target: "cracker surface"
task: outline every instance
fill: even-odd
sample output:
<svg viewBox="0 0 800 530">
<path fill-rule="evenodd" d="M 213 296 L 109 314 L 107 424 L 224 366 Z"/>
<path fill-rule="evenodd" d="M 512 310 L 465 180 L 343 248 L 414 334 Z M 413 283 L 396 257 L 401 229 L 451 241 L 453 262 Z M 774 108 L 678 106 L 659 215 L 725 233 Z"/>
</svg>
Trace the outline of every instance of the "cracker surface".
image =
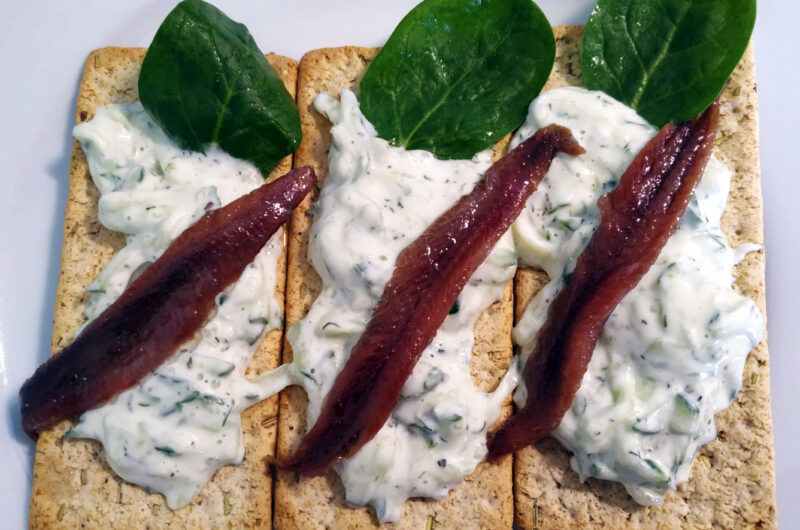
<svg viewBox="0 0 800 530">
<path fill-rule="evenodd" d="M 160 528 L 170 527 L 215 528 L 226 525 L 237 528 L 267 528 L 271 526 L 272 478 L 264 459 L 274 454 L 276 431 L 277 397 L 272 397 L 244 411 L 242 421 L 246 457 L 241 465 L 222 467 L 190 504 L 178 510 L 169 510 L 161 494 L 148 494 L 143 488 L 124 482 L 114 474 L 105 462 L 100 443 L 88 440 L 60 440 L 72 422 L 65 421 L 40 435 L 35 456 L 29 526 L 33 528 Z M 71 342 L 75 331 L 85 320 L 84 313 L 88 299 L 85 290 L 111 258 L 124 244 L 124 234 L 105 229 L 97 219 L 98 193 L 90 177 L 87 163 L 79 143 L 75 140 L 72 151 L 68 200 L 66 208 L 60 274 L 57 288 L 51 351 L 56 352 Z M 79 90 L 75 119 L 77 123 L 91 119 L 96 109 L 107 104 L 138 100 L 137 82 L 145 48 L 104 48 L 92 52 L 87 59 Z M 273 330 L 264 337 L 247 372 L 251 375 L 276 367 L 280 363 L 281 330 Z M 297 64 L 292 59 L 270 54 L 266 56 L 291 94 L 295 95 Z M 285 250 L 278 263 L 276 298 L 283 305 L 285 277 Z M 291 169 L 290 155 L 281 161 L 269 177 L 276 178 Z"/>
<path fill-rule="evenodd" d="M 601 524 L 609 527 L 663 528 L 754 527 L 772 528 L 776 527 L 774 455 L 769 390 L 769 363 L 766 338 L 748 355 L 743 378 L 743 388 L 729 408 L 716 416 L 718 438 L 702 449 L 693 466 L 690 480 L 668 495 L 662 507 L 644 507 L 634 503 L 620 483 L 591 479 L 582 484 L 570 467 L 568 452 L 554 439 L 548 438 L 514 455 L 515 523 L 521 529 L 567 528 Z M 762 203 L 758 152 L 757 99 L 752 44 L 733 74 L 721 97 L 720 129 L 714 153 L 733 173 L 730 193 L 722 222 L 723 231 L 732 247 L 744 242 L 763 244 Z M 582 26 L 554 27 L 557 42 L 556 63 L 545 89 L 582 84 L 580 57 Z M 764 249 L 750 254 L 734 269 L 737 291 L 755 300 L 762 314 L 766 316 Z M 515 315 L 521 316 L 527 304 L 548 280 L 543 271 L 524 269 L 518 271 L 515 281 Z"/>
<path fill-rule="evenodd" d="M 775 527 L 774 457 L 769 392 L 769 360 L 765 339 L 748 355 L 742 389 L 731 407 L 717 416 L 718 439 L 701 449 L 689 482 L 668 495 L 663 507 L 641 507 L 633 502 L 620 484 L 591 479 L 582 484 L 569 465 L 569 454 L 554 440 L 547 438 L 512 457 L 481 466 L 443 500 L 408 500 L 402 520 L 385 528 L 461 528 L 563 528 L 596 525 L 657 528 Z M 123 482 L 106 465 L 99 442 L 60 439 L 71 423 L 66 421 L 41 435 L 36 451 L 30 521 L 31 528 L 171 527 L 300 528 L 366 528 L 378 526 L 372 508 L 347 508 L 341 483 L 335 473 L 309 480 L 278 470 L 274 483 L 265 459 L 276 453 L 282 457 L 293 451 L 305 430 L 306 397 L 302 389 L 294 387 L 247 410 L 242 417 L 247 454 L 241 466 L 222 468 L 191 504 L 177 511 L 168 510 L 162 496 Z M 106 230 L 97 219 L 97 195 L 79 144 L 74 141 L 51 350 L 55 352 L 67 345 L 84 319 L 87 286 L 124 243 L 124 235 Z M 763 244 L 755 73 L 751 45 L 722 94 L 720 133 L 714 154 L 734 172 L 722 226 L 731 246 L 746 242 Z M 354 89 L 378 49 L 347 47 L 309 51 L 298 66 L 290 59 L 268 54 L 268 59 L 293 95 L 296 88 L 304 139 L 295 156 L 294 166 L 312 165 L 322 186 L 327 175 L 330 122 L 311 107 L 314 96 L 323 91 L 336 96 L 343 87 Z M 503 299 L 488 308 L 476 323 L 471 373 L 482 390 L 494 389 L 511 357 L 510 331 L 514 314 L 521 315 L 530 299 L 548 281 L 544 272 L 526 269 L 518 271 L 513 287 L 507 286 Z M 76 110 L 76 123 L 89 120 L 100 105 L 137 100 L 136 81 L 145 49 L 107 48 L 90 53 L 85 67 Z M 302 318 L 322 288 L 320 279 L 306 258 L 313 197 L 307 197 L 293 215 L 288 228 L 287 249 L 280 260 L 276 295 L 282 301 L 286 279 L 286 326 Z M 580 69 L 581 26 L 556 27 L 557 60 L 545 89 L 582 84 Z M 749 254 L 735 269 L 737 291 L 753 298 L 765 315 L 764 250 Z M 282 332 L 275 329 L 264 338 L 248 371 L 251 375 L 277 366 L 281 360 Z M 270 175 L 274 178 L 290 169 L 291 157 L 286 157 Z M 291 347 L 283 345 L 283 362 L 291 361 Z M 496 146 L 496 154 L 505 150 L 506 140 Z"/>
<path fill-rule="evenodd" d="M 429 519 L 434 528 L 511 528 L 512 520 L 511 458 L 507 457 L 496 464 L 483 463 L 443 500 L 412 499 L 406 502 L 404 516 L 396 523 L 386 523 L 383 528 L 425 529 Z M 318 49 L 307 53 L 300 62 L 297 98 L 303 130 L 303 140 L 295 155 L 294 166 L 313 166 L 321 187 L 328 173 L 328 151 L 331 145 L 330 122 L 313 108 L 312 103 L 318 93 L 326 92 L 337 98 L 342 88 L 349 88 L 357 93 L 359 81 L 378 50 L 354 47 Z M 291 472 L 277 471 L 275 490 L 274 527 L 282 529 L 328 528 L 333 529 L 378 527 L 374 511 L 369 507 L 350 508 L 345 505 L 343 486 L 334 471 L 323 477 L 302 478 Z M 509 283 L 502 298 L 483 313 L 475 325 L 475 342 L 471 372 L 477 385 L 485 392 L 496 387 L 511 358 L 512 290 Z M 286 310 L 287 327 L 304 317 L 322 287 L 321 280 L 307 259 L 308 233 L 312 220 L 310 209 L 316 197 L 309 196 L 293 214 L 289 228 L 287 297 Z M 281 393 L 277 453 L 281 458 L 293 452 L 307 428 L 305 414 L 307 399 L 301 388 L 293 387 Z M 292 352 L 288 343 L 284 345 L 284 363 L 291 360 Z M 497 154 L 506 147 L 507 139 L 497 145 Z M 510 404 L 506 404 L 505 415 L 510 411 Z"/>
</svg>

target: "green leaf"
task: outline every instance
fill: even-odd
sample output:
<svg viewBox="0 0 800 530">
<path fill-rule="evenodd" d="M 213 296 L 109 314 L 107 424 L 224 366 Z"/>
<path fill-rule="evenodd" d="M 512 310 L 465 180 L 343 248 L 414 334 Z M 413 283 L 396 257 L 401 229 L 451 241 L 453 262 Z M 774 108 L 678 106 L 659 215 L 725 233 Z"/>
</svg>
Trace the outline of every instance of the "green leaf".
<svg viewBox="0 0 800 530">
<path fill-rule="evenodd" d="M 177 455 L 178 454 L 175 450 L 170 447 L 166 446 L 155 446 L 154 449 L 168 456 L 172 457 Z"/>
<path fill-rule="evenodd" d="M 699 114 L 718 96 L 746 49 L 753 29 L 756 13 L 756 0 L 599 0 L 587 22 L 582 42 L 581 59 L 585 86 L 590 89 L 601 90 L 630 106 L 652 123 L 659 127 L 670 121 L 678 123 L 691 119 Z"/>
<path fill-rule="evenodd" d="M 398 146 L 431 151 L 440 159 L 467 159 L 493 144 L 523 121 L 530 101 L 539 93 L 551 71 L 555 55 L 555 44 L 551 26 L 539 8 L 530 0 L 425 0 L 406 15 L 369 67 L 360 84 L 361 110 L 375 127 L 379 136 Z"/>
<path fill-rule="evenodd" d="M 460 308 L 460 303 L 458 299 L 456 299 L 456 300 L 452 306 L 448 314 L 453 315 L 451 314 L 456 314 L 459 312 Z"/>
<path fill-rule="evenodd" d="M 145 109 L 173 140 L 184 148 L 202 152 L 207 144 L 215 144 L 233 156 L 250 161 L 266 176 L 279 160 L 293 151 L 300 144 L 301 134 L 298 109 L 278 76 L 268 63 L 245 26 L 231 20 L 215 7 L 200 0 L 184 0 L 175 7 L 160 26 L 144 59 L 138 85 L 140 99 Z"/>
</svg>

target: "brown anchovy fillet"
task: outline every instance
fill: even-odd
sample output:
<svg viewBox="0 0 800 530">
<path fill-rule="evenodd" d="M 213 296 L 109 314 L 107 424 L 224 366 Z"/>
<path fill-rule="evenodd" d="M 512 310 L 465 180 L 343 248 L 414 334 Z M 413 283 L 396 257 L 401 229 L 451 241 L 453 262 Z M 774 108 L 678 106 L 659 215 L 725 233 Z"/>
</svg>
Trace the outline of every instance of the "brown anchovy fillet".
<svg viewBox="0 0 800 530">
<path fill-rule="evenodd" d="M 115 395 L 133 386 L 170 357 L 181 344 L 192 338 L 213 311 L 217 294 L 234 282 L 313 186 L 315 181 L 313 169 L 306 167 L 293 170 L 282 178 L 262 186 L 222 208 L 207 212 L 172 243 L 160 258 L 142 272 L 113 304 L 87 326 L 72 343 L 45 362 L 23 385 L 20 391 L 23 429 L 34 439 L 45 429 L 103 403 Z"/>
<path fill-rule="evenodd" d="M 392 277 L 386 287 L 367 326 L 325 400 L 319 419 L 300 445 L 296 453 L 280 465 L 308 476 L 324 474 L 341 458 L 350 456 L 372 438 L 387 420 L 406 381 L 423 351 L 435 335 L 467 281 L 515 219 L 549 167 L 553 157 L 560 151 L 575 155 L 583 152 L 568 130 L 560 126 L 552 125 L 541 130 L 491 167 L 472 191 L 434 221 L 423 234 L 400 253 Z"/>
<path fill-rule="evenodd" d="M 489 454 L 494 457 L 516 451 L 539 440 L 556 428 L 573 401 L 605 323 L 621 299 L 637 284 L 653 263 L 668 239 L 674 232 L 709 159 L 717 129 L 719 113 L 716 101 L 697 119 L 675 126 L 668 123 L 640 152 L 622 176 L 618 187 L 598 200 L 601 223 L 579 258 L 569 282 L 552 303 L 547 320 L 539 332 L 537 343 L 525 366 L 524 377 L 528 393 L 525 406 L 493 435 L 488 442 Z"/>
</svg>

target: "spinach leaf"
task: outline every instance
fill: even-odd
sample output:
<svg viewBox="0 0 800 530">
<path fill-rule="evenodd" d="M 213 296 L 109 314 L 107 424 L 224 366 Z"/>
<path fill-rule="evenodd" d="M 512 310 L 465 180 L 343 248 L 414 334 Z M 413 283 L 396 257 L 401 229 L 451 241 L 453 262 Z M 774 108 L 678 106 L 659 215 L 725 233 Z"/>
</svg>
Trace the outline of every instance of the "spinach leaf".
<svg viewBox="0 0 800 530">
<path fill-rule="evenodd" d="M 581 58 L 584 81 L 587 88 L 601 90 L 630 106 L 656 126 L 661 126 L 669 121 L 680 122 L 693 118 L 703 111 L 718 95 L 747 47 L 756 17 L 756 0 L 599 0 L 586 25 L 582 43 Z"/>
<path fill-rule="evenodd" d="M 361 108 L 380 136 L 393 144 L 411 149 L 426 149 L 442 159 L 467 158 L 490 146 L 524 120 L 528 104 L 540 91 L 551 71 L 555 55 L 555 44 L 551 26 L 539 8 L 530 0 L 425 0 L 405 16 L 369 67 L 360 84 Z"/>
<path fill-rule="evenodd" d="M 266 176 L 279 160 L 294 150 L 300 142 L 301 133 L 298 109 L 278 76 L 268 63 L 245 26 L 233 21 L 215 7 L 200 0 L 184 0 L 171 11 L 158 30 L 143 62 L 138 85 L 140 99 L 145 109 L 170 137 L 185 148 L 201 152 L 207 144 L 216 144 L 233 156 L 251 161 Z"/>
</svg>

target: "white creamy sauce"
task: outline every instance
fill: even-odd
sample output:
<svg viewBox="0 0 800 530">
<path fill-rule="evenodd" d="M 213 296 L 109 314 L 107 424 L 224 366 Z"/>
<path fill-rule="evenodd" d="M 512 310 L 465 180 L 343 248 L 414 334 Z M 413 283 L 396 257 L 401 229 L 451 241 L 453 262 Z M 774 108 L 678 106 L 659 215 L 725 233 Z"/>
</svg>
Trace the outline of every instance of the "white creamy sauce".
<svg viewBox="0 0 800 530">
<path fill-rule="evenodd" d="M 325 398 L 367 324 L 393 270 L 398 254 L 473 186 L 492 162 L 488 151 L 469 160 L 439 161 L 432 154 L 389 146 L 362 115 L 354 94 L 344 89 L 340 101 L 320 94 L 314 105 L 333 122 L 330 171 L 315 208 L 308 257 L 325 284 L 307 316 L 286 332 L 294 353 L 293 362 L 251 381 L 244 374 L 261 335 L 281 325 L 281 311 L 273 293 L 282 234 L 278 231 L 234 285 L 218 296 L 216 311 L 194 339 L 145 380 L 107 404 L 84 414 L 68 436 L 99 439 L 111 468 L 122 478 L 163 494 L 172 509 L 187 504 L 220 466 L 243 460 L 240 411 L 292 384 L 302 385 L 309 397 L 308 425 L 315 423 Z M 739 389 L 746 354 L 763 336 L 763 320 L 754 303 L 731 289 L 733 266 L 756 245 L 727 246 L 719 224 L 730 184 L 730 172 L 712 157 L 679 228 L 648 273 L 622 301 L 608 321 L 571 409 L 553 434 L 573 453 L 571 465 L 582 476 L 619 480 L 640 504 L 660 504 L 666 491 L 687 480 L 697 448 L 716 437 L 713 415 L 729 405 Z M 443 497 L 481 462 L 486 454 L 486 431 L 499 418 L 502 403 L 520 379 L 515 362 L 493 393 L 481 392 L 469 376 L 474 324 L 482 311 L 501 297 L 519 262 L 544 268 L 552 280 L 531 303 L 513 333 L 525 357 L 530 354 L 552 298 L 562 289 L 599 220 L 596 198 L 615 187 L 622 172 L 656 131 L 633 111 L 601 93 L 567 88 L 548 91 L 531 103 L 528 119 L 512 141 L 513 148 L 540 127 L 554 122 L 568 127 L 587 153 L 576 158 L 559 155 L 510 232 L 504 235 L 470 280 L 408 379 L 388 422 L 356 455 L 336 465 L 351 505 L 373 504 L 380 522 L 398 520 L 409 497 Z M 90 287 L 89 319 L 95 318 L 121 294 L 133 277 L 161 255 L 173 239 L 209 209 L 224 205 L 264 183 L 257 169 L 212 147 L 206 154 L 183 151 L 166 138 L 138 103 L 101 108 L 93 120 L 75 127 L 75 137 L 83 143 L 93 179 L 101 193 L 98 216 L 105 227 L 126 233 L 126 244 Z M 525 401 L 524 383 L 514 397 L 520 405 Z"/>
<path fill-rule="evenodd" d="M 323 401 L 348 358 L 394 270 L 395 262 L 401 250 L 415 240 L 432 221 L 472 189 L 491 162 L 490 152 L 479 153 L 473 160 L 440 161 L 427 151 L 407 151 L 382 141 L 361 113 L 354 93 L 344 90 L 340 102 L 326 95 L 319 95 L 314 105 L 333 122 L 329 173 L 315 208 L 310 236 L 309 259 L 322 278 L 325 286 L 306 317 L 287 331 L 294 354 L 291 379 L 303 386 L 309 397 L 308 425 L 315 423 Z M 454 307 L 414 369 L 388 422 L 358 453 L 335 467 L 344 484 L 348 504 L 375 506 L 379 521 L 396 521 L 402 514 L 403 501 L 411 497 L 443 497 L 486 457 L 486 430 L 499 418 L 502 402 L 511 392 L 519 376 L 514 366 L 492 394 L 479 391 L 469 375 L 474 323 L 482 311 L 502 296 L 503 289 L 516 270 L 516 255 L 508 232 L 470 279 Z"/>
<path fill-rule="evenodd" d="M 731 176 L 729 170 L 712 157 L 678 228 L 643 279 L 622 301 L 609 318 L 572 406 L 553 435 L 572 453 L 571 466 L 584 479 L 589 476 L 622 482 L 635 500 L 642 504 L 660 504 L 666 492 L 687 480 L 698 448 L 717 437 L 713 415 L 729 405 L 740 388 L 746 354 L 762 339 L 764 322 L 754 302 L 732 290 L 732 267 L 748 252 L 760 248 L 749 243 L 732 250 L 720 229 L 720 220 L 727 198 Z M 555 123 L 568 127 L 587 153 L 576 158 L 559 155 L 513 227 L 521 264 L 540 266 L 553 280 L 534 298 L 513 333 L 525 359 L 532 352 L 538 330 L 546 319 L 549 303 L 562 288 L 600 219 L 596 199 L 614 186 L 635 155 L 656 131 L 631 109 L 601 93 L 578 88 L 549 90 L 532 102 L 526 122 L 512 141 L 512 148 L 546 124 Z M 518 405 L 525 404 L 524 383 L 514 395 Z"/>
<path fill-rule="evenodd" d="M 277 391 L 283 384 L 278 373 L 254 383 L 245 378 L 246 368 L 261 336 L 267 331 L 281 327 L 282 309 L 275 298 L 276 264 L 282 248 L 282 231 L 278 231 L 242 274 L 238 281 L 218 296 L 215 313 L 191 341 L 152 374 L 105 405 L 85 413 L 67 436 L 96 439 L 103 444 L 105 456 L 113 471 L 126 480 L 164 494 L 171 509 L 188 504 L 217 469 L 226 464 L 237 464 L 244 458 L 240 412 Z M 136 274 L 161 255 L 172 241 L 206 211 L 230 202 L 263 184 L 263 178 L 256 168 L 211 146 L 205 154 L 179 149 L 147 115 L 139 103 L 102 107 L 91 121 L 75 126 L 74 136 L 82 143 L 93 179 L 102 196 L 99 202 L 99 219 L 106 228 L 126 233 L 126 244 L 88 289 L 92 295 L 86 313 L 91 321 L 116 300 Z"/>
</svg>

